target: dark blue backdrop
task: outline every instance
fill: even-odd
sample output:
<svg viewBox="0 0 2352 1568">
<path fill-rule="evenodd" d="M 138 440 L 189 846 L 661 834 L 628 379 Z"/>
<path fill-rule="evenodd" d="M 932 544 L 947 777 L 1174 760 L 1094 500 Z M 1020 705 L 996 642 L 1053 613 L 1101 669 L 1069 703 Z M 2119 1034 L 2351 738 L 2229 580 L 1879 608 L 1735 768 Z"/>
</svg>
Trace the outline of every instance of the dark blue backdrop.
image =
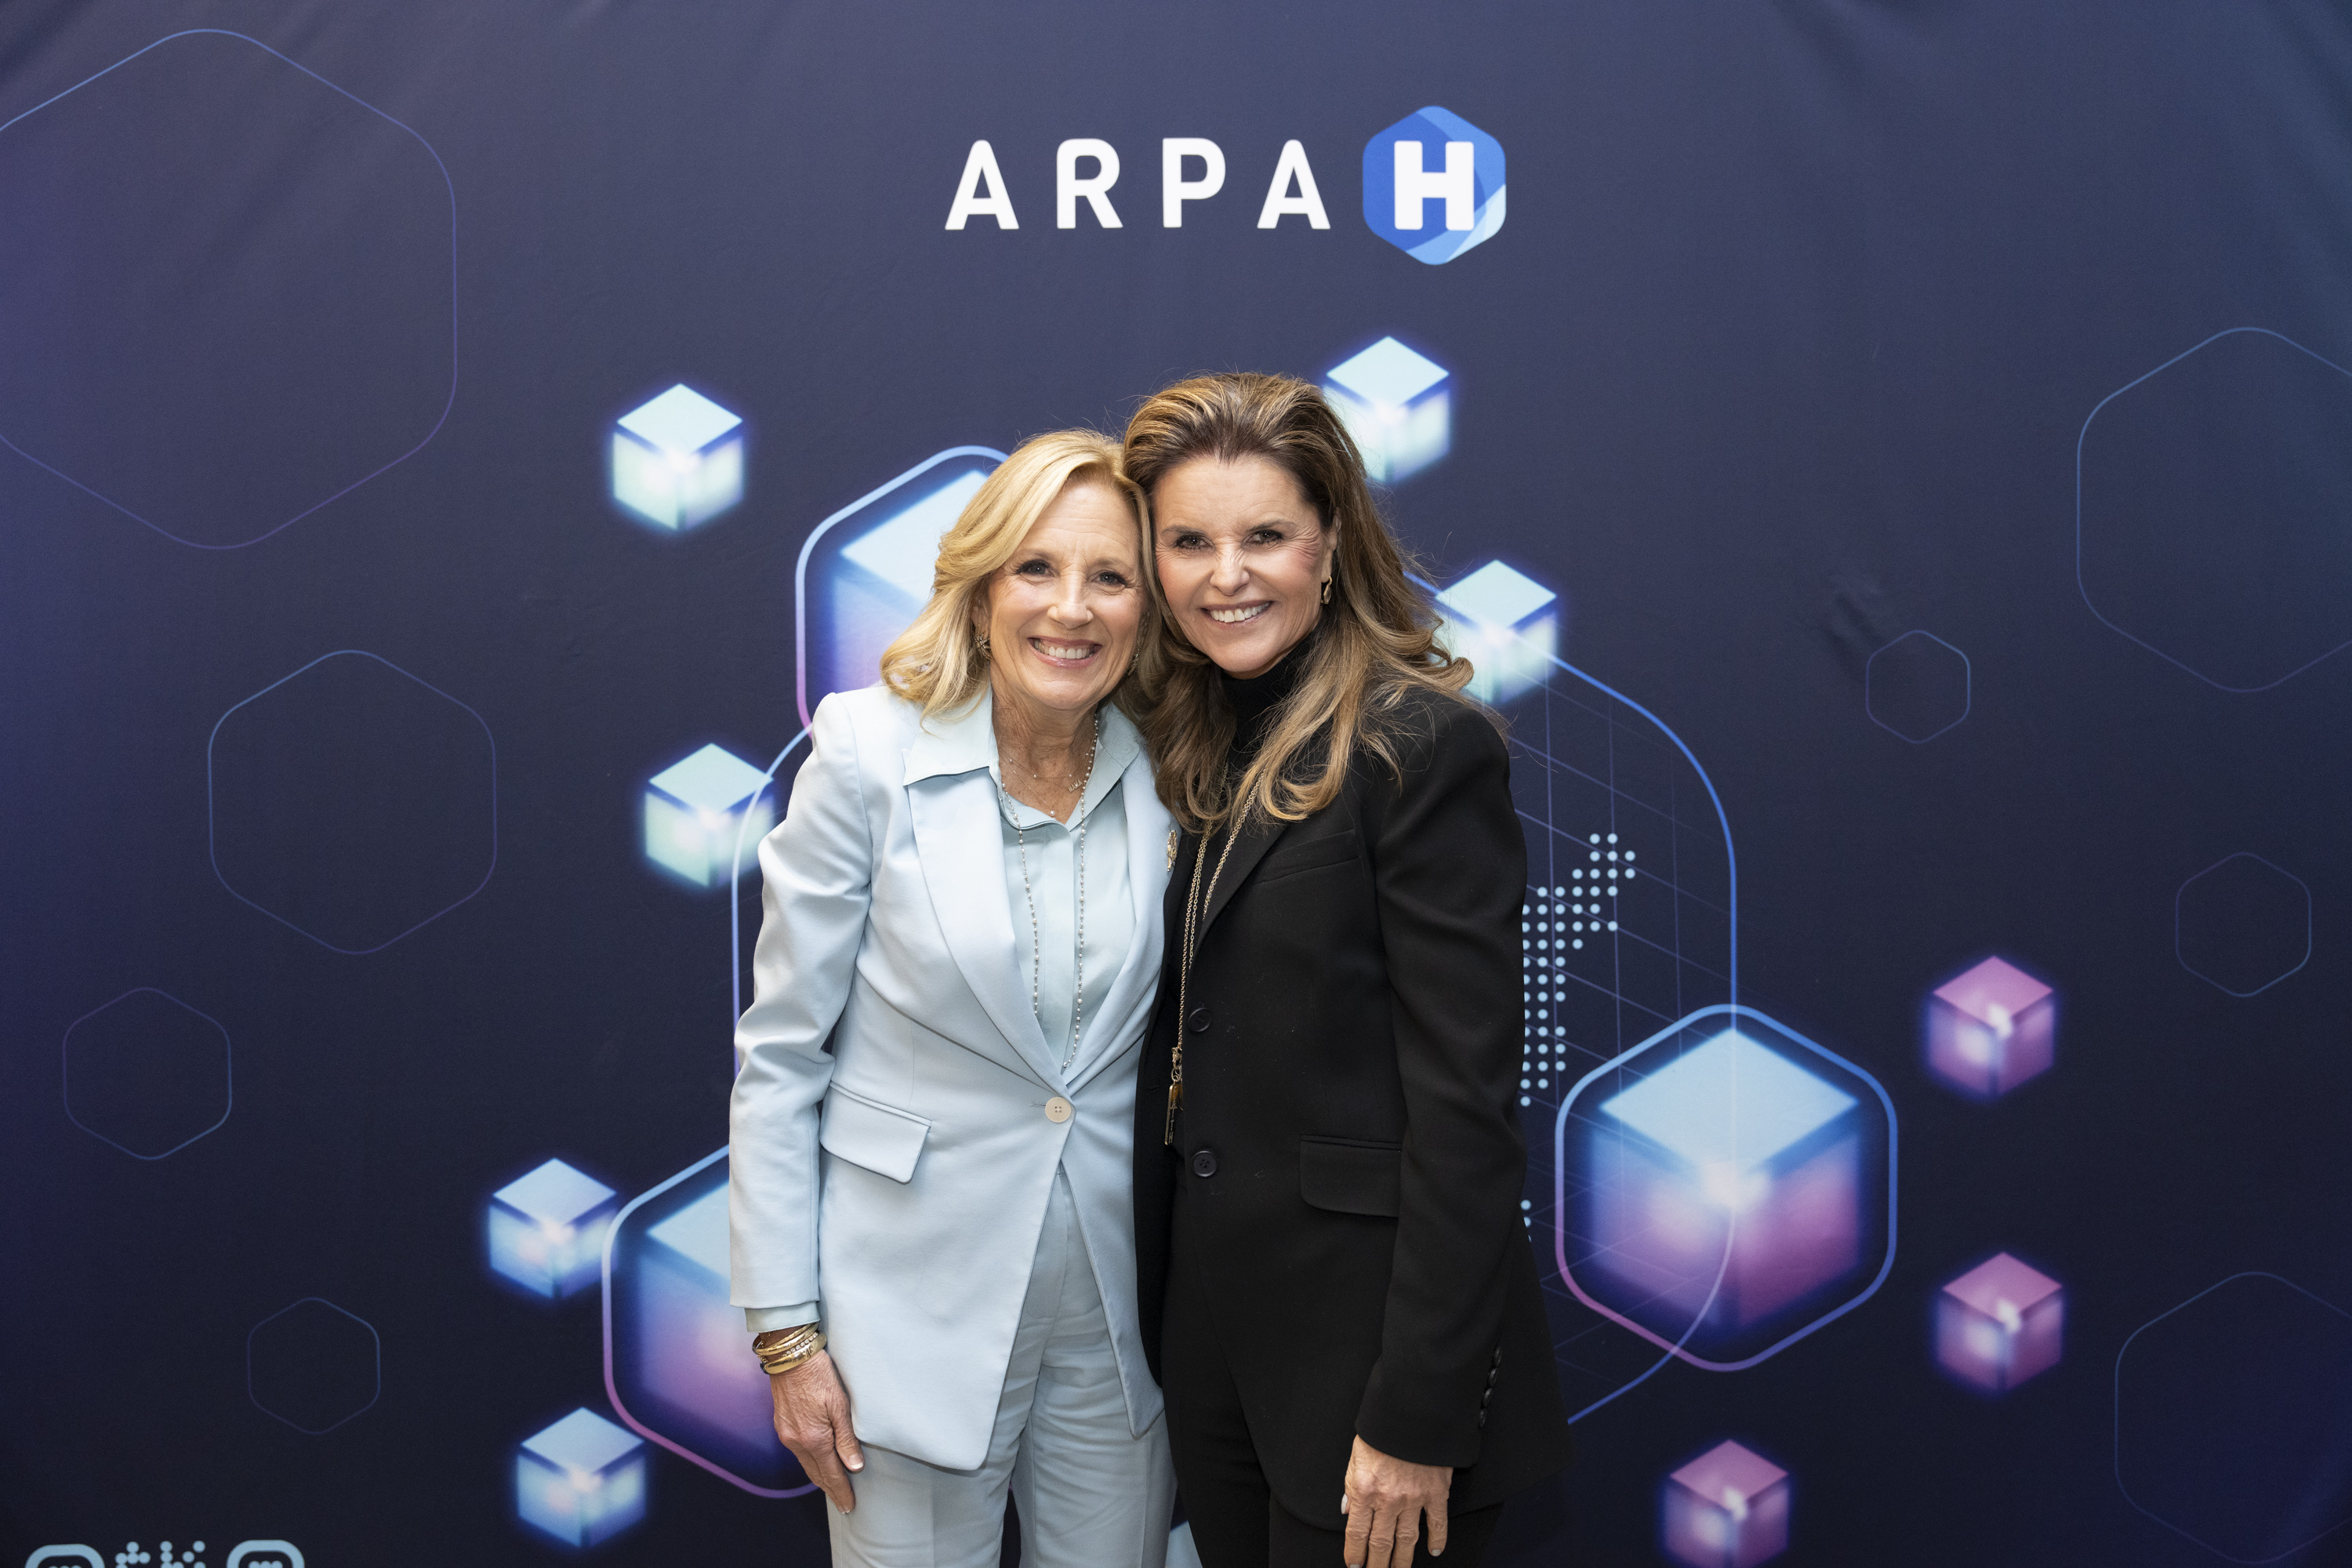
<svg viewBox="0 0 2352 1568">
<path fill-rule="evenodd" d="M 1559 665 L 1507 701 L 1538 874 L 1564 888 L 1591 830 L 1647 810 L 1688 859 L 1670 963 L 1530 986 L 1530 1228 L 1548 1259 L 1580 1256 L 1552 1142 L 1573 1084 L 1698 1007 L 1736 1000 L 1826 1051 L 1872 1116 L 1864 1187 L 1899 1178 L 1858 1270 L 1785 1325 L 1818 1329 L 1741 1372 L 1665 1357 L 1547 1270 L 1582 1459 L 1559 1488 L 1516 1504 L 1502 1559 L 1657 1562 L 1670 1473 L 1731 1439 L 1790 1475 L 1791 1563 L 2352 1563 L 2352 1072 L 2345 1068 L 2352 492 L 2352 21 L 2325 4 L 999 5 L 11 0 L 0 23 L 0 769 L 5 769 L 0 1039 L 0 1547 L 160 1554 L 383 1563 L 531 1562 L 566 1551 L 518 1512 L 518 1446 L 580 1407 L 641 1446 L 645 1516 L 592 1550 L 610 1563 L 824 1560 L 815 1500 L 772 1500 L 683 1457 L 692 1433 L 632 1405 L 627 1289 L 535 1298 L 485 1250 L 494 1193 L 557 1158 L 651 1220 L 723 1137 L 734 963 L 757 913 L 647 858 L 648 781 L 711 742 L 789 786 L 808 594 L 802 547 L 823 523 L 937 453 L 1094 421 L 1201 367 L 1324 373 L 1391 335 L 1448 373 L 1449 451 L 1385 495 L 1441 584 L 1498 558 L 1553 593 Z M 1361 211 L 1367 140 L 1434 104 L 1507 153 L 1508 223 L 1442 266 L 1387 244 Z M 678 383 L 743 419 L 742 499 L 691 528 L 652 525 L 611 499 L 614 422 Z M 1930 992 L 1995 954 L 2056 989 L 2055 1066 L 1989 1101 L 1954 1092 L 1923 1054 Z M 2063 1286 L 2062 1360 L 1998 1396 L 1938 1369 L 1941 1288 L 2000 1252 Z M 1118 230 L 1055 226 L 1055 147 L 1083 137 L 1117 149 Z M 1161 226 L 1160 142 L 1217 142 L 1225 188 Z M 943 226 L 973 142 L 987 140 L 1020 224 Z M 1284 142 L 1307 155 L 1330 225 L 1255 226 Z"/>
</svg>

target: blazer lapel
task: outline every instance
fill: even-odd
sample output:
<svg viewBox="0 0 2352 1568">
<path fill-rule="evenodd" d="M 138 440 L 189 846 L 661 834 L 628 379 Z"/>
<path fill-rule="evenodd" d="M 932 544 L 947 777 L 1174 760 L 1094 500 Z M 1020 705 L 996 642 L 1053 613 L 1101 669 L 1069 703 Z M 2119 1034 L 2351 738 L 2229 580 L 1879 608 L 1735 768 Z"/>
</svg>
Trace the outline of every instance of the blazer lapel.
<svg viewBox="0 0 2352 1568">
<path fill-rule="evenodd" d="M 992 775 L 983 770 L 950 775 L 930 775 L 905 785 L 921 868 L 945 941 L 967 984 L 1004 1038 L 1040 1083 L 1058 1089 L 1062 1078 L 1023 986 L 1005 886 L 995 787 Z"/>
<path fill-rule="evenodd" d="M 1089 1006 L 1089 1017 L 1103 1020 L 1103 1032 L 1087 1039 L 1086 1052 L 1074 1065 L 1069 1079 L 1074 1088 L 1108 1059 L 1108 1045 L 1115 1037 L 1109 1023 L 1128 1017 L 1144 999 L 1139 993 L 1158 974 L 1164 941 L 1165 888 L 1174 880 L 1167 865 L 1167 843 L 1174 821 L 1156 795 L 1149 758 L 1139 753 L 1121 775 L 1122 805 L 1126 821 L 1133 933 L 1125 963 L 1098 1006 Z M 1149 891 L 1158 882 L 1164 895 L 1155 900 Z"/>
<path fill-rule="evenodd" d="M 1269 851 L 1288 825 L 1253 816 L 1247 819 L 1223 864 L 1222 874 L 1217 873 L 1218 861 L 1225 847 L 1222 836 L 1212 837 L 1202 875 L 1214 877 L 1208 904 L 1201 919 L 1195 939 L 1202 940 L 1260 859 Z"/>
</svg>

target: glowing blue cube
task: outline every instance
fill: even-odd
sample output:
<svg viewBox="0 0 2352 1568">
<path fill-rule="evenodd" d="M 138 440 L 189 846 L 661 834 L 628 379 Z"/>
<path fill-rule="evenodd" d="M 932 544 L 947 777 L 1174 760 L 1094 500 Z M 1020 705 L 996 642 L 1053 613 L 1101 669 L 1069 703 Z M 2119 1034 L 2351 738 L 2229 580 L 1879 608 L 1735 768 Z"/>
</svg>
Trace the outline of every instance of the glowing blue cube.
<svg viewBox="0 0 2352 1568">
<path fill-rule="evenodd" d="M 649 862 L 691 885 L 707 888 L 729 885 L 735 871 L 739 845 L 743 865 L 756 866 L 756 845 L 775 824 L 773 791 L 766 788 L 768 778 L 761 770 L 715 743 L 707 745 L 648 780 L 644 805 L 644 849 Z"/>
<path fill-rule="evenodd" d="M 1439 636 L 1451 651 L 1472 661 L 1475 674 L 1465 691 L 1477 700 L 1495 705 L 1543 683 L 1558 653 L 1557 595 L 1497 560 L 1485 565 L 1436 595 L 1444 618 Z"/>
<path fill-rule="evenodd" d="M 642 1438 L 583 1407 L 525 1440 L 517 1450 L 515 1482 L 516 1510 L 524 1521 L 566 1545 L 581 1547 L 594 1545 L 640 1520 L 645 1513 L 646 1468 Z"/>
<path fill-rule="evenodd" d="M 881 653 L 906 629 L 930 597 L 940 542 L 984 481 L 987 472 L 967 469 L 895 512 L 888 513 L 842 545 L 831 586 L 835 642 L 834 664 L 863 685 L 877 678 Z"/>
<path fill-rule="evenodd" d="M 568 1296 L 600 1280 L 604 1237 L 618 1204 L 614 1191 L 558 1159 L 551 1159 L 494 1194 L 488 1214 L 488 1257 L 493 1269 L 517 1284 L 551 1300 Z"/>
<path fill-rule="evenodd" d="M 723 1181 L 649 1228 L 633 1270 L 637 1375 L 653 1408 L 644 1417 L 652 1428 L 685 1441 L 693 1449 L 735 1468 L 772 1463 L 776 1452 L 770 1380 L 752 1353 L 742 1310 L 730 1304 L 730 1243 L 727 1188 Z"/>
<path fill-rule="evenodd" d="M 744 477 L 743 423 L 740 416 L 680 384 L 621 417 L 611 437 L 611 482 L 614 500 L 635 515 L 661 527 L 679 531 L 732 509 L 742 498 Z"/>
<path fill-rule="evenodd" d="M 1858 1101 L 1783 1055 L 1735 1031 L 1725 1031 L 1602 1102 L 1599 1112 L 1614 1133 L 1591 1144 L 1587 1176 L 1598 1267 L 1644 1297 L 1717 1325 L 1746 1326 L 1769 1316 L 1850 1273 L 1860 1257 Z"/>
<path fill-rule="evenodd" d="M 1391 337 L 1385 338 L 1327 373 L 1324 390 L 1362 452 L 1369 476 L 1381 483 L 1401 480 L 1441 459 L 1450 449 L 1450 372 Z"/>
</svg>

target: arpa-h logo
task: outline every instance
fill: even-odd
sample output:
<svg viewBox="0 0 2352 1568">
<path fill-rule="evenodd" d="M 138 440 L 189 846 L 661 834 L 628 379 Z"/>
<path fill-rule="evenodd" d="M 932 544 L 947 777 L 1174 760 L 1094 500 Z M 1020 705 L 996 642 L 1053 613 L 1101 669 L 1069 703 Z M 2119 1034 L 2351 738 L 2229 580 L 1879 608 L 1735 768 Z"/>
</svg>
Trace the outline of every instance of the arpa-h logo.
<svg viewBox="0 0 2352 1568">
<path fill-rule="evenodd" d="M 1363 155 L 1363 214 L 1371 231 L 1423 262 L 1434 265 L 1448 261 L 1499 232 L 1506 218 L 1506 169 L 1504 150 L 1494 138 L 1444 108 L 1428 106 L 1377 133 L 1367 144 Z"/>
</svg>

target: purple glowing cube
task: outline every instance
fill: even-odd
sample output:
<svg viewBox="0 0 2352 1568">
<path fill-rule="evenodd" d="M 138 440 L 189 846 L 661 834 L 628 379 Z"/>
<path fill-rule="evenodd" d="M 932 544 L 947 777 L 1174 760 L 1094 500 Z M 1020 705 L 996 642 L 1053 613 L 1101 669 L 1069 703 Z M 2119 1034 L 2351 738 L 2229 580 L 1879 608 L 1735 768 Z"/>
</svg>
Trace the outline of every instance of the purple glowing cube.
<svg viewBox="0 0 2352 1568">
<path fill-rule="evenodd" d="M 1993 1099 L 2049 1069 L 2054 1056 L 2055 1000 L 2052 988 L 1995 956 L 1987 959 L 1934 992 L 1928 1004 L 1927 1051 L 1930 1070 L 1950 1087 L 1978 1098 Z"/>
<path fill-rule="evenodd" d="M 1664 1494 L 1664 1546 L 1669 1557 L 1692 1568 L 1751 1568 L 1785 1552 L 1789 1538 L 1790 1488 L 1788 1473 L 1738 1443 L 1727 1440 L 1669 1476 Z"/>
<path fill-rule="evenodd" d="M 739 1468 L 772 1463 L 780 1447 L 773 1430 L 770 1381 L 752 1354 L 741 1309 L 730 1306 L 728 1189 L 723 1182 L 647 1229 L 635 1269 L 637 1367 L 653 1410 L 642 1415 L 690 1444 L 694 1450 Z"/>
<path fill-rule="evenodd" d="M 1596 1245 L 1592 1263 L 1632 1287 L 1715 1326 L 1735 1329 L 1755 1323 L 1848 1274 L 1858 1262 L 1861 1222 L 1856 1100 L 1791 1060 L 1737 1032 L 1727 1030 L 1601 1103 L 1601 1119 L 1614 1135 L 1596 1136 L 1589 1145 L 1590 1212 Z"/>
<path fill-rule="evenodd" d="M 1937 1298 L 1937 1356 L 1944 1370 L 1977 1387 L 1998 1394 L 2055 1366 L 2062 1358 L 2064 1300 L 2061 1285 L 2005 1252 L 1946 1284 Z"/>
</svg>

